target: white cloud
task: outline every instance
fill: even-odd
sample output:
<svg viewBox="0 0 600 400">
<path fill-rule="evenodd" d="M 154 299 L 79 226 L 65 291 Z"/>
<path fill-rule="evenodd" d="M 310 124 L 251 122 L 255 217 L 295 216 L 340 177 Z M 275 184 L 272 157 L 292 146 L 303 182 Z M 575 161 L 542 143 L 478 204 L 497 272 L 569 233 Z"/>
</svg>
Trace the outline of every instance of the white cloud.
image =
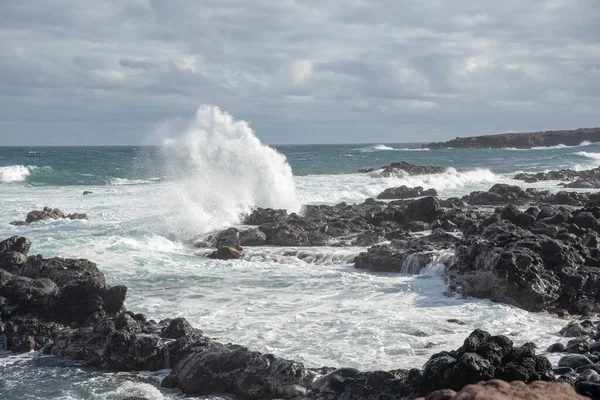
<svg viewBox="0 0 600 400">
<path fill-rule="evenodd" d="M 17 143 L 40 144 L 51 135 L 54 142 L 72 143 L 63 138 L 81 137 L 81 143 L 140 143 L 152 126 L 162 120 L 190 116 L 201 103 L 217 104 L 240 118 L 250 119 L 259 136 L 269 142 L 321 141 L 326 142 L 363 141 L 366 126 L 373 141 L 398 140 L 403 127 L 428 141 L 491 131 L 567 128 L 598 125 L 597 110 L 600 106 L 600 46 L 598 42 L 600 9 L 587 0 L 539 2 L 533 0 L 426 2 L 411 0 L 296 1 L 192 0 L 101 0 L 87 3 L 74 0 L 0 1 L 0 120 L 4 121 L 0 135 Z M 564 108 L 578 110 L 565 115 Z"/>
</svg>

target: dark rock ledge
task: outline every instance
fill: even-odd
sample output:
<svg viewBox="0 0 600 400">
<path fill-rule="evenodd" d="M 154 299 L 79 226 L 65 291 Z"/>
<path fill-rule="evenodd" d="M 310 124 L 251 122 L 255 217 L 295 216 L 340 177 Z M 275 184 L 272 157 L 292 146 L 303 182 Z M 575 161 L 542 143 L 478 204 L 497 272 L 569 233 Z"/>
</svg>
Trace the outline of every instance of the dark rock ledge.
<svg viewBox="0 0 600 400">
<path fill-rule="evenodd" d="M 535 147 L 548 147 L 560 145 L 573 146 L 579 145 L 585 141 L 594 143 L 600 141 L 600 128 L 590 128 L 586 129 L 522 133 L 513 133 L 456 138 L 450 141 L 430 143 L 422 147 L 433 149 L 458 148 L 521 148 L 525 149 Z"/>
<path fill-rule="evenodd" d="M 440 389 L 460 390 L 466 385 L 490 379 L 517 380 L 525 382 L 556 380 L 548 359 L 536 354 L 533 345 L 516 346 L 506 336 L 492 336 L 485 331 L 475 330 L 458 350 L 434 354 L 422 369 L 361 372 L 351 368 L 311 370 L 296 362 L 253 351 L 239 345 L 218 343 L 205 336 L 182 318 L 157 322 L 125 310 L 124 303 L 127 290 L 124 286 L 109 286 L 95 264 L 89 261 L 28 256 L 30 241 L 16 236 L 0 242 L 0 346 L 15 353 L 39 349 L 44 353 L 86 361 L 99 368 L 127 371 L 173 368 L 161 385 L 195 395 L 230 394 L 240 399 L 304 398 L 315 399 L 410 399 Z"/>
</svg>

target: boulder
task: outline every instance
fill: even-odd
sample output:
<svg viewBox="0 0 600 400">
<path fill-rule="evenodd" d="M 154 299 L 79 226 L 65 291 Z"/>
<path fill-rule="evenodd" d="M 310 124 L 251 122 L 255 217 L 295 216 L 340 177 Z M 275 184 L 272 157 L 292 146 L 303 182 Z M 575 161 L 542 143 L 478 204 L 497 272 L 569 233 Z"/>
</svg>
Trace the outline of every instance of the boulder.
<svg viewBox="0 0 600 400">
<path fill-rule="evenodd" d="M 572 386 L 567 383 L 561 382 L 553 382 L 535 381 L 529 384 L 519 381 L 509 382 L 495 379 L 484 382 L 465 386 L 462 390 L 456 392 L 452 390 L 443 390 L 434 392 L 423 398 L 423 397 L 416 400 L 527 400 L 583 400 L 588 399 L 587 397 L 577 394 Z"/>
<path fill-rule="evenodd" d="M 188 394 L 195 395 L 208 395 L 220 393 L 229 393 L 244 399 L 287 398 L 302 396 L 306 394 L 314 381 L 315 375 L 306 370 L 302 364 L 279 358 L 269 354 L 263 354 L 251 351 L 238 345 L 223 345 L 189 353 L 182 361 L 176 364 L 172 371 L 162 382 L 163 387 L 179 389 Z"/>
<path fill-rule="evenodd" d="M 249 215 L 244 219 L 244 224 L 249 225 L 260 225 L 264 224 L 277 222 L 287 217 L 287 211 L 282 209 L 257 208 Z"/>
<path fill-rule="evenodd" d="M 233 243 L 228 245 L 220 246 L 213 252 L 208 255 L 209 258 L 225 260 L 239 259 L 243 257 L 244 253 L 243 248 Z"/>
<path fill-rule="evenodd" d="M 440 214 L 442 210 L 439 200 L 435 197 L 425 197 L 421 199 L 415 200 L 409 204 L 406 212 L 407 218 L 411 221 L 421 221 L 429 223 L 433 222 Z"/>
</svg>

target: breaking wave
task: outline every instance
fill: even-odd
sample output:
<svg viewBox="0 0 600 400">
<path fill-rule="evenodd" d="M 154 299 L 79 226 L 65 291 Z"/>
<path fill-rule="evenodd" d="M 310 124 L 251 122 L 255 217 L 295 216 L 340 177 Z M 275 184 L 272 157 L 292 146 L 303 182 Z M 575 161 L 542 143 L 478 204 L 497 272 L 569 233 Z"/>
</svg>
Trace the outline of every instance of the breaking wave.
<svg viewBox="0 0 600 400">
<path fill-rule="evenodd" d="M 580 151 L 582 152 L 576 152 L 571 154 L 575 155 L 592 159 L 596 160 L 600 160 L 600 153 L 588 152 Z"/>
<path fill-rule="evenodd" d="M 8 166 L 0 167 L 0 183 L 8 183 L 25 181 L 32 171 L 39 168 L 35 166 L 14 165 Z"/>
<path fill-rule="evenodd" d="M 247 122 L 234 120 L 232 116 L 218 107 L 210 105 L 203 105 L 197 111 L 194 120 L 182 129 L 178 135 L 167 138 L 162 145 L 162 151 L 167 170 L 173 181 L 173 202 L 178 212 L 194 224 L 198 230 L 204 231 L 239 221 L 241 214 L 248 213 L 255 206 L 287 209 L 293 211 L 299 209 L 292 171 L 284 156 L 272 148 L 260 142 Z"/>
</svg>

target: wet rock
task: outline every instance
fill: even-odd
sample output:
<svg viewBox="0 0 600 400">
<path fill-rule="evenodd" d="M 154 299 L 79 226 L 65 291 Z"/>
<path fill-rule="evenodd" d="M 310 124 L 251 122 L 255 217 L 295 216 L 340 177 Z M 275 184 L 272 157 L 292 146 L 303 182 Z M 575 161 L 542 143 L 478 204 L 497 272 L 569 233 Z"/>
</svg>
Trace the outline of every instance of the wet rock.
<svg viewBox="0 0 600 400">
<path fill-rule="evenodd" d="M 586 228 L 595 229 L 599 226 L 599 222 L 597 218 L 591 212 L 583 211 L 576 214 L 573 219 L 573 223 L 582 228 Z"/>
<path fill-rule="evenodd" d="M 415 175 L 420 175 L 439 174 L 445 172 L 446 168 L 438 166 L 425 166 L 415 165 L 403 161 L 397 162 L 384 167 L 380 175 L 388 177 L 390 176 Z"/>
<path fill-rule="evenodd" d="M 600 383 L 591 382 L 585 381 L 580 381 L 575 384 L 575 389 L 576 387 L 577 392 L 583 395 L 588 396 L 592 399 L 600 399 Z"/>
<path fill-rule="evenodd" d="M 436 197 L 426 197 L 421 199 L 415 200 L 409 204 L 406 213 L 407 216 L 410 221 L 421 221 L 429 223 L 433 222 L 440 214 L 442 210 L 439 201 Z"/>
<path fill-rule="evenodd" d="M 92 191 L 84 191 L 83 193 L 84 197 L 85 195 L 89 195 L 93 193 Z"/>
<path fill-rule="evenodd" d="M 512 304 L 530 311 L 559 308 L 574 312 L 582 312 L 588 302 L 595 302 L 598 295 L 591 285 L 600 279 L 599 271 L 582 267 L 589 255 L 576 244 L 579 239 L 575 236 L 572 243 L 556 240 L 542 234 L 535 234 L 530 231 L 519 228 L 509 223 L 492 222 L 481 231 L 481 236 L 469 236 L 457 246 L 455 260 L 446 270 L 447 276 L 452 289 L 467 295 Z"/>
<path fill-rule="evenodd" d="M 547 348 L 546 352 L 551 353 L 564 352 L 566 351 L 566 347 L 564 344 L 560 343 L 554 343 Z"/>
<path fill-rule="evenodd" d="M 12 221 L 8 224 L 15 226 L 29 226 L 30 224 L 30 223 L 23 221 Z"/>
<path fill-rule="evenodd" d="M 194 328 L 189 323 L 185 318 L 180 317 L 172 320 L 166 328 L 161 332 L 160 337 L 168 339 L 178 339 L 182 337 L 191 335 L 196 334 L 202 334 L 202 331 Z"/>
<path fill-rule="evenodd" d="M 366 247 L 374 245 L 382 242 L 386 239 L 384 236 L 376 232 L 371 231 L 367 231 L 360 234 L 356 237 L 352 243 L 355 246 Z"/>
<path fill-rule="evenodd" d="M 453 249 L 459 239 L 440 230 L 434 230 L 430 235 L 422 237 L 411 237 L 404 239 L 392 240 L 391 244 L 374 245 L 365 252 L 360 253 L 354 260 L 355 268 L 362 269 L 368 269 L 373 271 L 418 273 L 420 268 L 425 267 L 428 263 L 432 262 L 434 257 L 440 252 L 444 250 Z M 451 257 L 440 259 L 440 262 L 451 263 Z M 406 271 L 402 270 L 406 264 Z"/>
<path fill-rule="evenodd" d="M 264 232 L 263 232 L 258 229 L 247 229 L 249 230 L 244 230 L 240 232 L 239 239 L 239 244 L 242 246 L 261 246 L 267 244 L 267 238 Z"/>
<path fill-rule="evenodd" d="M 592 342 L 591 338 L 581 337 L 569 341 L 566 346 L 565 352 L 570 353 L 584 354 L 589 352 L 590 346 Z"/>
<path fill-rule="evenodd" d="M 386 189 L 376 197 L 379 199 L 404 199 L 417 197 L 422 196 L 437 196 L 437 192 L 433 189 L 424 190 L 423 187 L 419 186 L 412 188 L 411 188 L 404 185 L 400 186 Z"/>
<path fill-rule="evenodd" d="M 589 358 L 583 355 L 577 354 L 569 354 L 571 355 L 566 355 L 561 358 L 558 363 L 558 367 L 568 367 L 574 369 L 584 365 L 594 364 Z"/>
<path fill-rule="evenodd" d="M 35 210 L 28 213 L 25 221 L 14 221 L 9 224 L 19 226 L 26 226 L 33 223 L 46 220 L 55 219 L 88 219 L 87 215 L 82 213 L 74 213 L 66 215 L 58 209 L 52 209 L 48 207 L 45 207 L 41 210 Z"/>
<path fill-rule="evenodd" d="M 242 247 L 232 243 L 232 244 L 222 246 L 218 247 L 215 251 L 209 254 L 208 257 L 214 259 L 227 260 L 238 259 L 243 258 L 244 252 Z"/>
<path fill-rule="evenodd" d="M 410 221 L 408 225 L 408 229 L 412 232 L 422 232 L 427 230 L 431 227 L 428 223 L 421 221 Z"/>
<path fill-rule="evenodd" d="M 244 399 L 287 398 L 305 395 L 316 377 L 304 368 L 301 364 L 278 358 L 272 355 L 266 355 L 250 351 L 243 347 L 235 345 L 213 347 L 199 352 L 192 352 L 176 365 L 171 372 L 162 382 L 162 386 L 170 388 L 176 388 L 193 395 L 208 395 L 218 393 L 230 393 Z"/>
<path fill-rule="evenodd" d="M 244 224 L 249 225 L 260 225 L 270 223 L 274 223 L 286 218 L 287 216 L 287 211 L 280 209 L 269 209 L 257 208 L 249 215 L 244 219 Z"/>
<path fill-rule="evenodd" d="M 576 372 L 571 368 L 567 367 L 566 367 L 560 367 L 556 368 L 553 368 L 553 372 L 557 375 L 563 375 L 572 374 Z"/>
<path fill-rule="evenodd" d="M 358 173 L 368 173 L 376 171 L 377 169 L 373 167 L 368 167 L 370 168 L 360 168 L 358 171 Z"/>
<path fill-rule="evenodd" d="M 0 243 L 0 268 L 5 268 L 11 266 L 21 266 L 27 262 L 27 256 L 31 244 L 29 240 L 23 237 L 14 236 L 1 242 Z"/>
<path fill-rule="evenodd" d="M 580 323 L 576 321 L 572 321 L 565 327 L 560 330 L 560 334 L 565 337 L 577 337 L 590 335 L 592 333 L 594 326 L 589 320 L 588 323 Z"/>
<path fill-rule="evenodd" d="M 487 380 L 496 378 L 510 381 L 519 380 L 530 382 L 537 380 L 553 381 L 554 377 L 550 363 L 546 358 L 535 355 L 535 349 L 528 347 L 513 347 L 511 340 L 504 336 L 492 336 L 488 333 L 480 330 L 475 330 L 465 341 L 462 347 L 456 351 L 439 353 L 431 357 L 424 367 L 422 378 L 420 385 L 426 390 L 448 389 L 459 390 L 468 384 L 475 383 L 481 380 Z"/>
</svg>

